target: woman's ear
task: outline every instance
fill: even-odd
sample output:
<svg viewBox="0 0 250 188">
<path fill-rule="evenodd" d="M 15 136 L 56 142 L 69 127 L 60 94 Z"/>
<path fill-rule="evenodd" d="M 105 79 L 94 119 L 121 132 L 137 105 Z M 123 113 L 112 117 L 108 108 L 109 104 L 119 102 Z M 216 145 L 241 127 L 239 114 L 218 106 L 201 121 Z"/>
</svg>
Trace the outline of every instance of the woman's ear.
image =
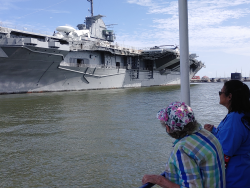
<svg viewBox="0 0 250 188">
<path fill-rule="evenodd" d="M 169 134 L 170 132 L 170 128 L 167 124 L 166 126 L 166 129 Z"/>
</svg>

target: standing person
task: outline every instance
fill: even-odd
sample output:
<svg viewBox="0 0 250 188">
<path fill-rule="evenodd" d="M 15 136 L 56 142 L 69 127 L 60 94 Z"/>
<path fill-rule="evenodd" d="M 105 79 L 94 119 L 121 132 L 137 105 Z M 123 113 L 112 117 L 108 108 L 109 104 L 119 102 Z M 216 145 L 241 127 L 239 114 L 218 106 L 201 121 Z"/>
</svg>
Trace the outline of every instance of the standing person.
<svg viewBox="0 0 250 188">
<path fill-rule="evenodd" d="M 220 104 L 224 106 L 228 109 L 228 114 L 221 122 L 216 129 L 213 125 L 207 124 L 203 127 L 213 133 L 217 137 L 221 144 L 225 155 L 224 154 L 226 169 L 226 182 L 227 188 L 240 188 L 238 187 L 250 188 L 250 177 L 249 179 L 250 171 L 250 104 L 249 100 L 250 94 L 249 87 L 241 81 L 235 80 L 231 80 L 226 82 L 219 93 L 220 99 Z"/>
<path fill-rule="evenodd" d="M 143 184 L 148 183 L 156 184 L 162 187 L 173 188 L 185 187 L 194 188 L 225 188 L 225 178 L 224 157 L 221 146 L 219 142 L 214 135 L 202 128 L 195 119 L 194 114 L 191 108 L 183 102 L 173 102 L 168 107 L 163 109 L 158 112 L 157 117 L 170 136 L 176 139 L 174 143 L 173 149 L 166 165 L 165 176 L 157 175 L 144 175 L 142 182 Z"/>
</svg>

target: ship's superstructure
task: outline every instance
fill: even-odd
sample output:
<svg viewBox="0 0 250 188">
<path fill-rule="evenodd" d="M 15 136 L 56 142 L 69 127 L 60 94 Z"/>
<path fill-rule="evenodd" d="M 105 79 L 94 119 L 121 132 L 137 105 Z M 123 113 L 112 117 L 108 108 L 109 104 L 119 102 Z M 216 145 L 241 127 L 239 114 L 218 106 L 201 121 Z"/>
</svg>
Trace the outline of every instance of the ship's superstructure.
<svg viewBox="0 0 250 188">
<path fill-rule="evenodd" d="M 141 50 L 133 48 L 127 48 L 114 43 L 115 39 L 115 35 L 113 31 L 108 29 L 102 19 L 102 15 L 93 16 L 93 0 L 88 0 L 91 4 L 91 16 L 86 18 L 85 23 L 77 25 L 78 30 L 68 26 L 60 26 L 56 28 L 57 32 L 52 35 L 45 35 L 8 28 L 4 27 L 0 27 L 0 93 L 14 93 L 31 92 L 54 91 L 63 91 L 93 89 L 121 88 L 130 87 L 137 87 L 159 85 L 180 84 L 180 66 L 179 51 L 176 46 L 164 47 L 157 46 L 150 48 Z M 190 56 L 190 79 L 205 65 L 202 62 L 197 60 L 195 53 Z"/>
</svg>

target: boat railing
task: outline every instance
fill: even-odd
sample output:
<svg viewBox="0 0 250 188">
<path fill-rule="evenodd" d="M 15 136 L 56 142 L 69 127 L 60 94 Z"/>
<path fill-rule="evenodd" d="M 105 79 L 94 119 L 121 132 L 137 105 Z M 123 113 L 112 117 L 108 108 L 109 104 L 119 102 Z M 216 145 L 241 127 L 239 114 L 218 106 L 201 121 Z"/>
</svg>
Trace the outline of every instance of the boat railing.
<svg viewBox="0 0 250 188">
<path fill-rule="evenodd" d="M 108 69 L 127 69 L 127 66 L 108 66 L 104 65 L 88 64 L 82 64 L 84 63 L 79 64 L 75 63 L 61 62 L 60 65 L 61 66 L 73 67 L 86 68 L 93 68 Z"/>
<path fill-rule="evenodd" d="M 122 51 L 127 51 L 131 53 L 135 53 L 139 54 L 141 53 L 141 49 L 140 48 L 126 45 L 122 44 L 124 45 L 117 43 L 109 43 L 105 41 L 106 42 L 97 42 L 96 46 L 97 44 L 97 46 L 109 48 Z"/>
<path fill-rule="evenodd" d="M 85 50 L 94 50 L 95 48 L 99 48 L 99 47 L 103 48 L 107 48 L 107 49 L 123 51 L 138 54 L 140 54 L 142 50 L 142 48 L 139 48 L 131 46 L 122 45 L 118 43 L 112 43 L 105 41 L 97 41 L 97 42 L 89 40 L 87 43 L 84 39 L 84 41 L 74 41 L 70 42 L 70 47 L 72 51 Z"/>
<path fill-rule="evenodd" d="M 141 53 L 141 49 L 140 48 L 126 45 L 117 43 L 116 43 L 112 45 L 115 47 L 113 48 L 120 50 L 128 51 L 132 53 Z"/>
</svg>

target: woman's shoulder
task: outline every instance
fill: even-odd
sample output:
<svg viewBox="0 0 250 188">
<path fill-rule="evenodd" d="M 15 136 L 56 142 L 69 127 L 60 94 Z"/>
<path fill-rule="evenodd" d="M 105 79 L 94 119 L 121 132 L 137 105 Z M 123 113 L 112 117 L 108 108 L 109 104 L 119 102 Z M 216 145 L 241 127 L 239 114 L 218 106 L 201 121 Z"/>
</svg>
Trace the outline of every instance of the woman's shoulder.
<svg viewBox="0 0 250 188">
<path fill-rule="evenodd" d="M 229 127 L 233 127 L 233 131 L 236 127 L 236 126 L 233 125 L 243 125 L 247 123 L 243 123 L 242 119 L 245 115 L 244 113 L 232 112 L 228 114 L 227 123 L 226 121 L 227 126 L 225 126 L 229 129 L 232 129 Z M 237 129 L 239 131 L 245 131 L 245 126 L 237 126 Z"/>
<path fill-rule="evenodd" d="M 234 130 L 235 126 L 233 125 L 237 124 L 241 124 L 241 122 L 242 124 L 241 119 L 244 115 L 243 113 L 234 112 L 230 112 L 222 121 L 218 127 L 221 130 L 228 130 L 232 131 L 232 127 Z"/>
<path fill-rule="evenodd" d="M 244 113 L 232 112 L 230 112 L 227 116 L 227 118 L 231 118 L 235 119 L 236 118 L 240 118 L 241 119 L 244 115 Z"/>
</svg>

